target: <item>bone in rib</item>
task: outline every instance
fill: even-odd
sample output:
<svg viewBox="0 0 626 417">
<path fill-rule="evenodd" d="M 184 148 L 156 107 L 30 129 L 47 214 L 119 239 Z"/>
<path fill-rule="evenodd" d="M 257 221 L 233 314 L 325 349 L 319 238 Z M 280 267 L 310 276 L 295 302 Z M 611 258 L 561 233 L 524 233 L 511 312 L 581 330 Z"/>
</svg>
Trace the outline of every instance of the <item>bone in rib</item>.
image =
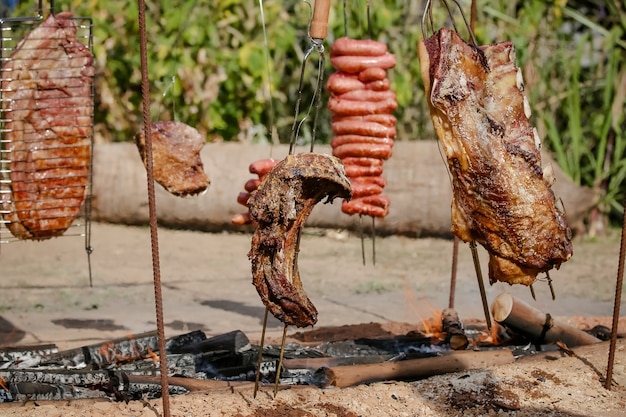
<svg viewBox="0 0 626 417">
<path fill-rule="evenodd" d="M 255 191 L 251 193 L 248 203 L 251 217 L 257 226 L 252 238 L 252 246 L 249 255 L 252 265 L 253 282 L 264 304 L 274 316 L 286 324 L 301 327 L 313 325 L 317 322 L 317 310 L 303 290 L 297 263 L 301 229 L 316 204 L 325 198 L 330 203 L 335 197 L 349 199 L 351 194 L 350 184 L 341 161 L 334 156 L 312 153 L 302 153 L 288 156 L 277 164 L 264 178 Z"/>
<path fill-rule="evenodd" d="M 515 50 L 510 42 L 499 43 L 478 48 L 465 42 L 452 30 L 443 27 L 431 37 L 420 41 L 418 51 L 433 124 L 442 145 L 452 177 L 453 194 L 452 211 L 452 231 L 465 242 L 474 240 L 486 248 L 490 255 L 489 276 L 492 283 L 498 280 L 510 283 L 532 284 L 539 272 L 547 271 L 568 260 L 572 254 L 571 235 L 563 211 L 557 207 L 555 195 L 551 189 L 552 180 L 541 167 L 540 142 L 536 131 L 529 122 L 530 110 L 523 93 L 523 81 L 520 70 L 515 66 Z"/>
</svg>

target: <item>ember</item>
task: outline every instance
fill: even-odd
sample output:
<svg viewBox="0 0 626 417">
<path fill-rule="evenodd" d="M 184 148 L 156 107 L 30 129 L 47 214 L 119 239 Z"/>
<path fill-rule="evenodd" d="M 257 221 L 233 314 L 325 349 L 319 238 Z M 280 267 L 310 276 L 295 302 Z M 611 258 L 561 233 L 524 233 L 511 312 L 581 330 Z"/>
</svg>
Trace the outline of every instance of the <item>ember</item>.
<svg viewBox="0 0 626 417">
<path fill-rule="evenodd" d="M 515 357 L 532 355 L 537 352 L 535 344 L 541 349 L 558 350 L 557 344 L 540 346 L 534 336 L 515 333 L 504 326 L 495 325 L 490 333 L 483 323 L 464 327 L 454 311 L 446 308 L 436 319 L 443 323 L 438 326 L 449 333 L 427 334 L 423 328 L 396 335 L 381 330 L 379 325 L 369 324 L 317 329 L 293 335 L 294 342 L 287 344 L 279 380 L 281 385 L 309 385 L 321 387 L 343 387 L 380 380 L 415 380 L 439 374 L 512 363 Z M 0 348 L 0 402 L 106 397 L 120 401 L 144 398 L 158 398 L 162 394 L 159 382 L 159 356 L 155 332 L 149 332 L 60 352 L 52 345 L 18 348 Z M 259 346 L 252 344 L 244 333 L 237 330 L 209 338 L 200 330 L 169 338 L 166 342 L 170 395 L 219 387 L 248 386 L 254 379 Z M 276 378 L 279 347 L 271 345 L 262 350 L 261 382 L 270 383 Z M 454 336 L 461 336 L 461 346 L 454 343 Z M 600 341 L 584 333 L 590 340 Z"/>
</svg>

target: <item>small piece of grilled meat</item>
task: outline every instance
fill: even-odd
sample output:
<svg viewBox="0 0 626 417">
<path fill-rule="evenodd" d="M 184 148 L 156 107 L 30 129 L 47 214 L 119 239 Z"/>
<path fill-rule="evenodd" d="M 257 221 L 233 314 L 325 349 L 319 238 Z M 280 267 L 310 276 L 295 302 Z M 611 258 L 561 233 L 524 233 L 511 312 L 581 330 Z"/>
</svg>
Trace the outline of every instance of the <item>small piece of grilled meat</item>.
<svg viewBox="0 0 626 417">
<path fill-rule="evenodd" d="M 210 181 L 205 172 L 200 153 L 206 142 L 205 138 L 194 128 L 184 123 L 177 121 L 158 121 L 151 124 L 151 131 L 154 179 L 170 193 L 176 196 L 182 197 L 195 195 L 204 191 L 208 188 Z M 145 140 L 143 131 L 136 135 L 135 140 L 142 160 L 146 165 L 146 157 Z"/>
</svg>

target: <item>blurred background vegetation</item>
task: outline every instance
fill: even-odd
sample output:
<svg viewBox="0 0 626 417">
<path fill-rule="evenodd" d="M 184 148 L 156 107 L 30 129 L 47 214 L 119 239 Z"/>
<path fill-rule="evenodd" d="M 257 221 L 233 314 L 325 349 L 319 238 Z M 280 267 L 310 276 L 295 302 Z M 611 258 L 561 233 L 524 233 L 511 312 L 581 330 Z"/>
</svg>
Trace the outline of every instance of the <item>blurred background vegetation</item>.
<svg viewBox="0 0 626 417">
<path fill-rule="evenodd" d="M 237 141 L 251 143 L 271 141 L 289 142 L 303 55 L 309 44 L 306 36 L 311 6 L 300 0 L 222 0 L 218 1 L 182 0 L 160 1 L 146 0 L 147 6 L 152 112 L 154 120 L 176 119 L 196 127 L 211 141 Z M 519 67 L 523 69 L 527 94 L 533 110 L 532 121 L 560 166 L 576 183 L 602 190 L 602 200 L 588 221 L 589 232 L 593 234 L 606 227 L 607 220 L 620 221 L 626 181 L 626 126 L 624 115 L 626 88 L 626 13 L 622 0 L 569 1 L 565 0 L 478 0 L 475 34 L 480 44 L 511 40 L 515 43 Z M 96 99 L 97 141 L 129 141 L 141 125 L 139 42 L 136 0 L 56 0 L 55 10 L 72 10 L 75 15 L 93 17 L 93 36 L 97 70 Z M 434 139 L 420 76 L 416 48 L 422 33 L 421 23 L 425 0 L 332 1 L 327 47 L 338 37 L 373 38 L 386 43 L 399 62 L 389 74 L 398 102 L 398 140 Z M 303 101 L 308 103 L 314 90 L 317 55 L 313 53 L 306 68 Z M 329 113 L 323 105 L 316 141 L 327 143 L 331 136 Z M 441 2 L 433 0 L 433 19 L 436 27 L 449 26 L 451 22 Z M 13 15 L 32 15 L 32 3 L 23 1 Z M 454 8 L 456 25 L 465 37 L 464 24 Z M 305 124 L 300 141 L 310 140 L 310 126 Z M 470 0 L 459 1 L 469 19 Z M 325 78 L 333 71 L 326 59 Z"/>
</svg>

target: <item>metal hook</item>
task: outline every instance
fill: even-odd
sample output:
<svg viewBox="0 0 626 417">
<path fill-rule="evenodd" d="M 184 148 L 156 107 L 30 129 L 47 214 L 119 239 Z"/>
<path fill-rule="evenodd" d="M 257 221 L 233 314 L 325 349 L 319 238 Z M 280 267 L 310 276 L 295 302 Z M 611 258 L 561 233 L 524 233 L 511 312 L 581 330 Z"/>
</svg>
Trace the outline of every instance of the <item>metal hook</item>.
<svg viewBox="0 0 626 417">
<path fill-rule="evenodd" d="M 311 146 L 310 150 L 313 151 L 317 129 L 317 122 L 321 105 L 321 99 L 322 93 L 325 62 L 325 53 L 323 42 L 327 34 L 328 18 L 330 7 L 330 0 L 316 0 L 312 15 L 308 28 L 308 39 L 311 44 L 305 53 L 301 68 L 298 90 L 295 108 L 294 121 L 292 127 L 290 141 L 289 154 L 293 153 L 295 149 L 295 145 L 302 126 L 309 116 L 313 108 L 315 107 L 312 131 Z M 311 55 L 315 51 L 319 53 L 316 84 L 312 100 L 307 111 L 302 120 L 298 121 L 298 117 L 300 113 L 306 64 Z M 309 1 L 304 2 L 311 7 Z"/>
<path fill-rule="evenodd" d="M 435 27 L 432 14 L 432 4 L 431 0 L 427 0 L 422 17 L 422 34 L 424 38 L 428 37 L 427 32 L 431 34 L 435 33 L 434 27 Z M 470 37 L 471 42 L 474 46 L 478 45 L 470 23 L 468 21 L 458 0 L 451 0 L 457 6 Z M 444 5 L 451 20 L 452 26 L 457 33 L 459 32 L 455 23 L 454 14 L 450 7 L 447 0 L 440 0 Z"/>
</svg>

